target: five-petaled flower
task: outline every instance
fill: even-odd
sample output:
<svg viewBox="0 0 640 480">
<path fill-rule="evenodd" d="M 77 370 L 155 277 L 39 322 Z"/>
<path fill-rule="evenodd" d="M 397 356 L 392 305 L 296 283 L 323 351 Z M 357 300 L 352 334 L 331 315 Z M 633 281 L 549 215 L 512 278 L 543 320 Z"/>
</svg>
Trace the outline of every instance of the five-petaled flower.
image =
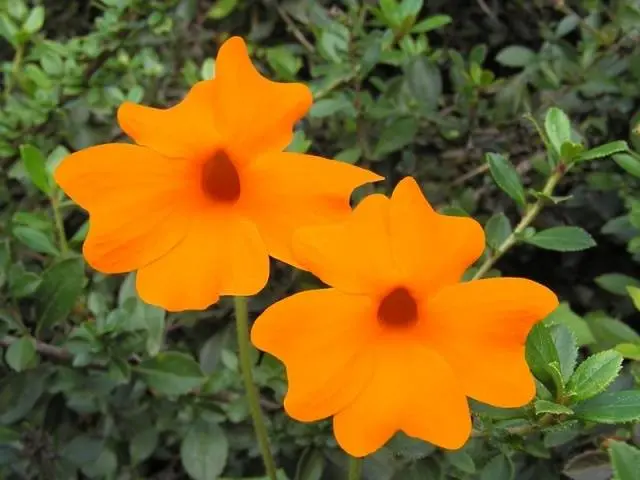
<svg viewBox="0 0 640 480">
<path fill-rule="evenodd" d="M 525 340 L 532 326 L 552 311 L 558 304 L 556 294 L 536 282 L 519 278 L 494 278 L 460 283 L 463 273 L 482 254 L 485 244 L 483 230 L 473 219 L 440 215 L 433 210 L 412 178 L 406 178 L 397 186 L 390 199 L 377 193 L 362 200 L 348 220 L 339 225 L 301 229 L 294 237 L 293 250 L 302 264 L 332 288 L 300 292 L 269 307 L 255 322 L 251 340 L 259 348 L 279 358 L 286 366 L 289 385 L 284 407 L 290 416 L 301 421 L 313 421 L 333 416 L 334 433 L 340 446 L 352 456 L 364 456 L 380 448 L 397 430 L 448 449 L 459 449 L 470 436 L 471 425 L 467 396 L 501 408 L 526 405 L 535 395 L 535 384 L 524 357 Z"/>
<path fill-rule="evenodd" d="M 378 175 L 357 167 L 308 155 L 282 152 L 292 139 L 293 126 L 309 109 L 313 97 L 305 85 L 273 82 L 261 76 L 252 64 L 243 40 L 234 36 L 221 46 L 217 59 L 215 79 L 198 82 L 180 103 L 170 109 L 157 109 L 125 102 L 118 110 L 119 125 L 137 144 L 105 144 L 79 151 L 66 158 L 55 173 L 55 179 L 68 195 L 90 213 L 90 229 L 82 250 L 89 264 L 104 273 L 120 273 L 137 270 L 137 289 L 142 299 L 171 311 L 202 309 L 216 302 L 220 295 L 253 295 L 265 287 L 269 272 L 269 255 L 295 265 L 289 244 L 294 230 L 302 226 L 328 224 L 344 219 L 350 212 L 349 197 L 357 186 L 381 179 Z"/>
</svg>

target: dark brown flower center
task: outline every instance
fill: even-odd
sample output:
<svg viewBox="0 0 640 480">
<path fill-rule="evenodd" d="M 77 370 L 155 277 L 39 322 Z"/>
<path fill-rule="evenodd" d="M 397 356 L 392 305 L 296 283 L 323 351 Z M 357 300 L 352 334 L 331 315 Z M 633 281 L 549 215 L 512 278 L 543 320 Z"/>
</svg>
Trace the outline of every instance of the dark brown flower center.
<svg viewBox="0 0 640 480">
<path fill-rule="evenodd" d="M 224 150 L 217 150 L 204 164 L 202 172 L 201 185 L 204 192 L 209 198 L 218 202 L 232 203 L 238 200 L 241 191 L 240 178 L 236 168 L 229 156 Z"/>
<path fill-rule="evenodd" d="M 403 287 L 398 287 L 386 295 L 379 304 L 377 315 L 378 320 L 382 325 L 392 327 L 407 327 L 412 325 L 418 320 L 418 307 L 416 301 L 407 289 Z"/>
</svg>

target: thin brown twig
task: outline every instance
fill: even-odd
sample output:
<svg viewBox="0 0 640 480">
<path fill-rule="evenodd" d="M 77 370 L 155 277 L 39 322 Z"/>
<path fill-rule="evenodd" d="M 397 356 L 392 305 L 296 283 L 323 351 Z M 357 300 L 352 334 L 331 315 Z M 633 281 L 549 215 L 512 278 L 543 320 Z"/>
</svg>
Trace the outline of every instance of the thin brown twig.
<svg viewBox="0 0 640 480">
<path fill-rule="evenodd" d="M 288 14 L 276 0 L 273 4 L 278 14 L 285 23 L 287 25 L 287 29 L 291 32 L 301 45 L 310 53 L 315 53 L 315 48 L 313 44 L 306 38 L 302 32 Z"/>
</svg>

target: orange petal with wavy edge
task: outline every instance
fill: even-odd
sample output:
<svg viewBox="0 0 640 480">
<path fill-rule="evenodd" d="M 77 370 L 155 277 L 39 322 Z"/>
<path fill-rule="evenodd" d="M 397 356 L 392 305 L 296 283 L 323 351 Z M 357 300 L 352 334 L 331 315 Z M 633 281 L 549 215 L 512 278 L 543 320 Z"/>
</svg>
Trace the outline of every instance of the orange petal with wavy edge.
<svg viewBox="0 0 640 480">
<path fill-rule="evenodd" d="M 366 183 L 378 181 L 383 178 L 367 170 L 340 162 L 304 154 L 288 153 L 264 155 L 256 162 L 248 166 L 244 174 L 244 179 L 247 193 L 241 200 L 239 207 L 257 226 L 272 256 L 291 265 L 300 267 L 300 262 L 292 252 L 291 239 L 297 229 L 310 226 L 330 225 L 346 220 L 351 212 L 349 199 L 353 190 Z"/>
<path fill-rule="evenodd" d="M 285 399 L 285 409 L 290 416 L 300 421 L 313 421 L 322 419 L 334 414 L 351 402 L 371 376 L 373 366 L 367 347 L 369 340 L 377 334 L 374 321 L 375 307 L 367 297 L 347 296 L 333 289 L 324 289 L 298 293 L 272 305 L 255 321 L 251 333 L 251 340 L 256 347 L 273 355 L 282 361 L 286 367 L 289 387 Z"/>
<path fill-rule="evenodd" d="M 414 179 L 406 176 L 396 187 L 391 198 L 390 207 L 390 225 L 394 259 L 410 284 L 424 291 L 459 281 L 465 270 L 479 258 L 485 247 L 485 238 L 483 230 L 479 223 L 470 218 L 441 215 L 433 210 Z"/>
<path fill-rule="evenodd" d="M 193 172 L 189 164 L 170 160 L 144 148 L 126 144 L 109 144 L 89 148 L 70 155 L 63 160 L 54 175 L 56 181 L 72 199 L 90 213 L 90 228 L 83 248 L 85 257 L 91 266 L 105 273 L 121 273 L 137 269 L 162 256 L 182 240 L 186 233 L 189 219 L 188 214 L 193 208 L 189 185 L 193 180 Z"/>
<path fill-rule="evenodd" d="M 428 306 L 424 315 L 428 320 L 425 324 L 424 336 L 435 349 L 443 355 L 452 366 L 463 385 L 468 396 L 495 406 L 514 407 L 526 404 L 533 398 L 535 391 L 534 383 L 524 358 L 524 344 L 532 326 L 553 311 L 559 305 L 556 295 L 546 287 L 530 280 L 518 278 L 492 278 L 449 286 L 442 289 L 429 299 Z"/>
<path fill-rule="evenodd" d="M 211 211 L 202 211 L 192 221 L 190 230 L 184 240 L 166 255 L 140 270 L 137 275 L 137 289 L 140 296 L 145 302 L 162 307 L 170 311 L 193 310 L 202 310 L 216 302 L 220 295 L 238 295 L 245 296 L 257 294 L 267 282 L 269 273 L 269 258 L 265 247 L 256 229 L 252 224 L 234 216 L 228 216 Z"/>
<path fill-rule="evenodd" d="M 465 443 L 471 433 L 471 423 L 467 401 L 462 391 L 456 383 L 451 369 L 439 355 L 413 342 L 390 342 L 376 347 L 375 371 L 371 380 L 353 402 L 335 416 L 333 422 L 336 439 L 342 448 L 352 456 L 361 457 L 371 454 L 380 448 L 399 430 L 404 430 L 407 434 L 445 448 L 458 449 Z"/>
<path fill-rule="evenodd" d="M 311 106 L 313 99 L 309 88 L 299 83 L 282 83 L 269 80 L 262 76 L 252 64 L 244 40 L 239 37 L 231 37 L 221 46 L 216 59 L 216 92 L 211 107 L 216 113 L 217 127 L 225 138 L 234 140 L 239 153 L 249 157 L 259 153 L 282 150 L 291 142 L 294 123 L 304 116 Z"/>
<path fill-rule="evenodd" d="M 214 109 L 214 96 L 219 95 L 218 90 L 213 80 L 207 80 L 196 83 L 189 91 L 183 100 L 173 107 L 165 109 L 154 108 L 136 104 L 131 102 L 124 102 L 116 112 L 121 129 L 139 145 L 148 147 L 167 157 L 191 159 L 204 157 L 212 153 L 221 142 L 221 138 L 218 129 L 220 121 Z"/>
</svg>

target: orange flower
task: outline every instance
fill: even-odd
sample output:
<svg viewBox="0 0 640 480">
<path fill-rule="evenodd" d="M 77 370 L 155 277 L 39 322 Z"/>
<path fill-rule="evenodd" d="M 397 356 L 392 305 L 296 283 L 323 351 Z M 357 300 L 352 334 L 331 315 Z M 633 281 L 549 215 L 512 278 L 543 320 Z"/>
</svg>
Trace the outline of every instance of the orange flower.
<svg viewBox="0 0 640 480">
<path fill-rule="evenodd" d="M 242 38 L 233 37 L 220 47 L 214 79 L 197 83 L 180 103 L 169 109 L 157 109 L 126 102 L 117 110 L 120 127 L 138 144 L 105 144 L 79 151 L 65 159 L 55 173 L 56 180 L 69 196 L 90 213 L 90 229 L 82 251 L 90 265 L 104 273 L 119 273 L 137 270 L 137 288 L 142 300 L 169 310 L 203 309 L 216 302 L 220 295 L 252 295 L 261 290 L 269 277 L 269 255 L 295 265 L 289 244 L 294 229 L 307 225 L 318 225 L 337 221 L 350 214 L 349 197 L 356 187 L 382 178 L 366 170 L 338 162 L 308 155 L 281 152 L 291 142 L 293 125 L 307 112 L 312 102 L 311 93 L 305 85 L 277 83 L 262 77 L 253 66 Z"/>
<path fill-rule="evenodd" d="M 332 288 L 301 292 L 272 305 L 255 321 L 251 339 L 257 347 L 276 356 L 286 365 L 289 387 L 284 404 L 287 414 L 300 421 L 315 421 L 331 416 L 337 442 L 352 456 L 365 456 L 379 448 L 398 430 L 448 449 L 459 449 L 470 436 L 471 424 L 467 396 L 498 407 L 514 407 L 526 404 L 535 396 L 535 384 L 524 358 L 524 344 L 530 328 L 558 305 L 557 297 L 548 288 L 529 280 L 517 278 L 495 278 L 459 283 L 463 272 L 480 256 L 484 248 L 484 231 L 473 219 L 440 215 L 431 208 L 413 179 L 403 179 L 390 198 L 377 194 L 365 198 L 347 221 L 339 225 L 305 228 L 294 235 L 294 250 L 303 264 Z"/>
</svg>

